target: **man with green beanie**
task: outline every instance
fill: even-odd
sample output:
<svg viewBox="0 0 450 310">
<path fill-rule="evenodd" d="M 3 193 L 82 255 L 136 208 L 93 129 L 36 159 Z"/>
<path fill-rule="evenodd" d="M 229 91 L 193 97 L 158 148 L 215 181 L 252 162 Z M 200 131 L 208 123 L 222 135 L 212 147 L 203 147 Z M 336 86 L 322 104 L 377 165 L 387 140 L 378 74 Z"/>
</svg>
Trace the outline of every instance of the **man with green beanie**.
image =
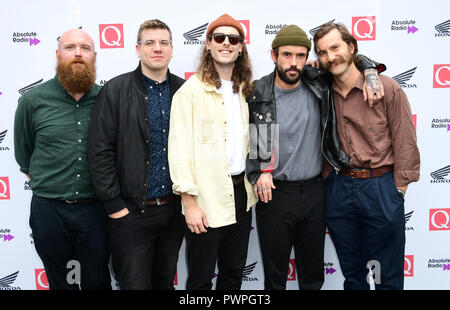
<svg viewBox="0 0 450 310">
<path fill-rule="evenodd" d="M 271 57 L 275 64 L 275 71 L 254 82 L 253 92 L 248 97 L 250 124 L 250 152 L 246 162 L 246 170 L 250 183 L 254 185 L 254 191 L 259 200 L 256 206 L 256 219 L 265 276 L 265 289 L 284 290 L 286 286 L 288 266 L 292 247 L 294 247 L 300 289 L 320 289 L 324 281 L 323 265 L 324 261 L 325 215 L 325 185 L 321 175 L 323 159 L 328 162 L 337 170 L 348 166 L 348 157 L 341 149 L 339 145 L 334 108 L 330 91 L 330 76 L 326 73 L 310 66 L 305 66 L 311 46 L 311 42 L 304 31 L 296 25 L 289 25 L 279 31 L 272 43 Z M 378 65 L 360 54 L 361 68 L 378 77 L 375 69 Z"/>
</svg>

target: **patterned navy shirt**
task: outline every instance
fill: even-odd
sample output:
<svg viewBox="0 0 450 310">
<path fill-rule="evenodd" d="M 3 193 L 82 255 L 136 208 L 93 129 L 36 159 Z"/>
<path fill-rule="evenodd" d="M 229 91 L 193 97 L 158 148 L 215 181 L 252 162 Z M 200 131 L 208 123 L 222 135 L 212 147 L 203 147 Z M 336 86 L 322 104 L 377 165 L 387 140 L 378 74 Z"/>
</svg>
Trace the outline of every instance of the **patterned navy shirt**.
<svg viewBox="0 0 450 310">
<path fill-rule="evenodd" d="M 167 151 L 168 147 L 169 121 L 171 101 L 169 78 L 167 74 L 166 80 L 160 83 L 144 76 L 145 83 L 149 94 L 148 107 L 148 119 L 150 126 L 150 169 L 147 191 L 147 199 L 160 198 L 168 196 L 172 194 L 172 183 L 170 177 L 168 162 L 168 155 Z"/>
</svg>

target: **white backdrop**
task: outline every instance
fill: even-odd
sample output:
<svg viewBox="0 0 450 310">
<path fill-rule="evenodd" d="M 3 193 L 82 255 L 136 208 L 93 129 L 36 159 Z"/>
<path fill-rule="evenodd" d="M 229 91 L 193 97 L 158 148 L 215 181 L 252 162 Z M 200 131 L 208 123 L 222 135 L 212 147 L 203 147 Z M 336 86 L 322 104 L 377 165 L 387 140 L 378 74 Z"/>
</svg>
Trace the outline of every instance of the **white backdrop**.
<svg viewBox="0 0 450 310">
<path fill-rule="evenodd" d="M 423 1 L 357 0 L 345 1 L 323 0 L 318 3 L 314 1 L 285 0 L 280 2 L 265 0 L 231 0 L 219 3 L 196 0 L 176 1 L 101 0 L 97 1 L 77 0 L 39 0 L 22 1 L 4 0 L 0 12 L 1 71 L 0 83 L 0 289 L 48 289 L 40 259 L 35 250 L 28 222 L 31 193 L 28 187 L 26 176 L 20 173 L 14 158 L 13 131 L 14 115 L 18 99 L 22 93 L 54 76 L 55 58 L 58 37 L 68 28 L 81 27 L 93 37 L 97 51 L 97 83 L 102 84 L 116 75 L 133 70 L 138 64 L 135 47 L 138 26 L 146 19 L 159 18 L 170 26 L 173 33 L 174 57 L 170 65 L 170 71 L 182 77 L 195 70 L 207 24 L 225 12 L 242 22 L 247 32 L 247 43 L 254 70 L 254 78 L 259 78 L 273 70 L 273 64 L 270 58 L 270 45 L 277 31 L 282 25 L 297 24 L 308 33 L 320 24 L 333 20 L 344 23 L 358 38 L 360 52 L 388 65 L 386 74 L 396 78 L 407 93 L 415 119 L 421 159 L 421 180 L 410 185 L 406 197 L 406 232 L 405 289 L 450 289 L 450 206 L 448 195 L 450 188 L 450 34 L 450 2 L 443 0 Z M 255 222 L 253 224 L 247 262 L 247 272 L 243 282 L 243 289 L 262 289 L 264 279 Z M 326 235 L 324 268 L 325 282 L 323 289 L 342 289 L 343 278 L 331 239 Z M 183 242 L 175 284 L 177 289 L 184 289 L 187 276 Z M 298 289 L 293 263 L 289 269 L 288 289 Z"/>
</svg>

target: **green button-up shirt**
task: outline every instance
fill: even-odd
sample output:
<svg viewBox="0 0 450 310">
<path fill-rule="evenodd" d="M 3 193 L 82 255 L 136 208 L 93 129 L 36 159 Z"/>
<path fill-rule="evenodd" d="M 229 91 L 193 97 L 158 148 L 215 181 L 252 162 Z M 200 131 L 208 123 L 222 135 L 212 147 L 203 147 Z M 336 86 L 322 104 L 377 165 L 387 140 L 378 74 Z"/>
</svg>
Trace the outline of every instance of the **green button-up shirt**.
<svg viewBox="0 0 450 310">
<path fill-rule="evenodd" d="M 101 86 L 95 85 L 77 102 L 66 91 L 56 77 L 29 91 L 20 97 L 15 116 L 14 132 L 15 158 L 22 172 L 31 175 L 30 186 L 35 194 L 42 197 L 69 200 L 82 198 L 95 197 L 95 193 L 91 181 L 87 158 L 87 137 L 90 114 Z"/>
</svg>

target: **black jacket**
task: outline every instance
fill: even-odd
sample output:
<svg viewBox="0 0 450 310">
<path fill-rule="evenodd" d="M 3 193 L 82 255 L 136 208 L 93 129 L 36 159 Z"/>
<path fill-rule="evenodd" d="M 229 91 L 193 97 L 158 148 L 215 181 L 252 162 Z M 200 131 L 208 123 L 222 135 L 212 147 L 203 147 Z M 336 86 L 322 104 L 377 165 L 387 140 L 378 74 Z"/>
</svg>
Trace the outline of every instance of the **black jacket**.
<svg viewBox="0 0 450 310">
<path fill-rule="evenodd" d="M 141 69 L 140 63 L 138 68 L 134 71 L 117 76 L 106 83 L 100 91 L 91 115 L 88 139 L 88 158 L 92 180 L 97 196 L 102 202 L 108 215 L 127 207 L 142 207 L 146 200 L 146 192 L 150 161 L 150 127 L 148 119 L 148 93 Z M 184 79 L 170 73 L 171 98 L 184 82 Z"/>
<path fill-rule="evenodd" d="M 274 170 L 271 163 L 276 155 L 273 152 L 272 137 L 276 122 L 276 109 L 274 91 L 274 85 L 275 71 L 270 74 L 265 76 L 260 79 L 255 81 L 253 91 L 247 99 L 249 106 L 250 150 L 246 163 L 246 170 L 249 182 L 255 184 L 262 172 Z M 327 72 L 305 65 L 302 76 L 302 81 L 312 92 L 318 100 L 320 106 L 321 150 L 324 157 L 337 171 L 349 166 L 349 157 L 340 147 L 336 117 L 330 88 L 332 81 L 332 76 Z M 362 60 L 361 69 L 376 68 L 380 72 L 385 70 L 385 66 L 372 61 L 363 55 L 357 56 Z"/>
</svg>

